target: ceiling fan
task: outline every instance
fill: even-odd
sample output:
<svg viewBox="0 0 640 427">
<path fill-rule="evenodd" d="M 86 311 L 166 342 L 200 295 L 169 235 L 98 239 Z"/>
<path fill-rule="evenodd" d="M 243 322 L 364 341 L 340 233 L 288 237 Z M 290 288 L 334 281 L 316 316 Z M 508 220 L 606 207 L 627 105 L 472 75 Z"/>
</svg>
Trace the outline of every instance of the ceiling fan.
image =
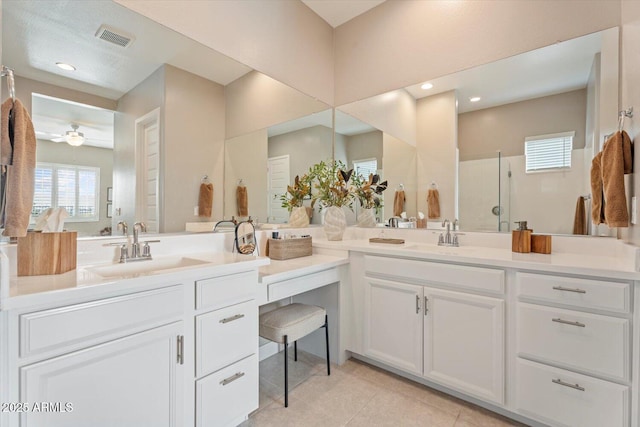
<svg viewBox="0 0 640 427">
<path fill-rule="evenodd" d="M 85 138 L 83 133 L 78 131 L 79 125 L 72 123 L 71 126 L 72 130 L 66 131 L 65 135 L 55 138 L 51 139 L 51 141 L 56 142 L 66 142 L 70 145 L 75 146 L 80 146 L 85 142 Z"/>
</svg>

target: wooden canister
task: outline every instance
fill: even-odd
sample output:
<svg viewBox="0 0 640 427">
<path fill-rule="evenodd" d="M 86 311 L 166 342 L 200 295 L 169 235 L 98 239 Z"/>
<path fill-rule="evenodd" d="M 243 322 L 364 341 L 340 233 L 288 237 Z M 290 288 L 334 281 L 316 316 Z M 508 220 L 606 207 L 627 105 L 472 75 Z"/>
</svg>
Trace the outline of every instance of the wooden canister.
<svg viewBox="0 0 640 427">
<path fill-rule="evenodd" d="M 27 276 L 60 274 L 76 269 L 77 253 L 77 231 L 69 231 L 45 233 L 36 231 L 34 232 L 28 232 L 26 236 L 18 238 L 17 249 L 18 254 L 17 258 L 18 276 Z"/>
</svg>

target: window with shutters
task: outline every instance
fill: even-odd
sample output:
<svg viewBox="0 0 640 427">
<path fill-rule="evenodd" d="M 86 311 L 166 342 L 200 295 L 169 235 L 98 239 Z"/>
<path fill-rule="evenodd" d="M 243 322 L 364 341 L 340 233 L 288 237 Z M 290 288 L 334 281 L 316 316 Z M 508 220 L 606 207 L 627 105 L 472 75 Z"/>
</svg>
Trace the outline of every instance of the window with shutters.
<svg viewBox="0 0 640 427">
<path fill-rule="evenodd" d="M 99 220 L 99 204 L 100 168 L 92 167 L 38 162 L 36 166 L 34 200 L 31 214 L 33 223 L 38 215 L 45 210 L 52 207 L 64 207 L 70 216 L 64 221 L 71 222 L 87 222 Z"/>
<path fill-rule="evenodd" d="M 526 173 L 559 170 L 571 168 L 571 158 L 575 131 L 553 134 L 525 137 L 525 147 Z"/>
</svg>

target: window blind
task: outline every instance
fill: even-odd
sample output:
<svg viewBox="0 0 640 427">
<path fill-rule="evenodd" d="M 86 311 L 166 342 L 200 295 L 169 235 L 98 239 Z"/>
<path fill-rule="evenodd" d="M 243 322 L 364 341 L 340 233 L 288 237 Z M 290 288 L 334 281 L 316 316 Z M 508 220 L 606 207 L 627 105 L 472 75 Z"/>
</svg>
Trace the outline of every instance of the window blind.
<svg viewBox="0 0 640 427">
<path fill-rule="evenodd" d="M 571 168 L 571 158 L 573 143 L 575 132 L 565 132 L 563 133 L 535 136 L 525 138 L 525 146 L 526 172 L 531 172 L 560 169 L 567 169 Z"/>
<path fill-rule="evenodd" d="M 363 177 L 367 180 L 370 174 L 377 174 L 377 159 L 368 159 L 366 160 L 362 160 L 354 161 L 354 173 Z"/>
</svg>

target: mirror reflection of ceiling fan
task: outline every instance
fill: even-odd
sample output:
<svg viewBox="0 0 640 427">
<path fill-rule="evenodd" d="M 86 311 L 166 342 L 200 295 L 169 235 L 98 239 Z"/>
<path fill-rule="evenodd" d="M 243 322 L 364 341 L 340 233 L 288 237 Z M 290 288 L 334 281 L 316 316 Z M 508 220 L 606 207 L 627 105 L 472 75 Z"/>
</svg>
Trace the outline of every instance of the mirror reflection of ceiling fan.
<svg viewBox="0 0 640 427">
<path fill-rule="evenodd" d="M 74 123 L 70 123 L 71 129 L 67 131 L 63 134 L 44 131 L 36 131 L 37 138 L 40 139 L 47 140 L 58 143 L 61 142 L 66 142 L 70 145 L 75 146 L 79 146 L 85 143 L 94 146 L 107 147 L 112 146 L 112 142 L 107 140 L 103 140 L 90 137 L 85 137 L 84 133 L 79 131 L 78 130 L 80 126 Z"/>
<path fill-rule="evenodd" d="M 68 131 L 62 136 L 56 138 L 52 138 L 51 141 L 56 142 L 66 142 L 70 145 L 74 146 L 78 146 L 82 145 L 85 141 L 84 133 L 78 131 L 79 125 L 71 123 L 72 130 Z"/>
</svg>

